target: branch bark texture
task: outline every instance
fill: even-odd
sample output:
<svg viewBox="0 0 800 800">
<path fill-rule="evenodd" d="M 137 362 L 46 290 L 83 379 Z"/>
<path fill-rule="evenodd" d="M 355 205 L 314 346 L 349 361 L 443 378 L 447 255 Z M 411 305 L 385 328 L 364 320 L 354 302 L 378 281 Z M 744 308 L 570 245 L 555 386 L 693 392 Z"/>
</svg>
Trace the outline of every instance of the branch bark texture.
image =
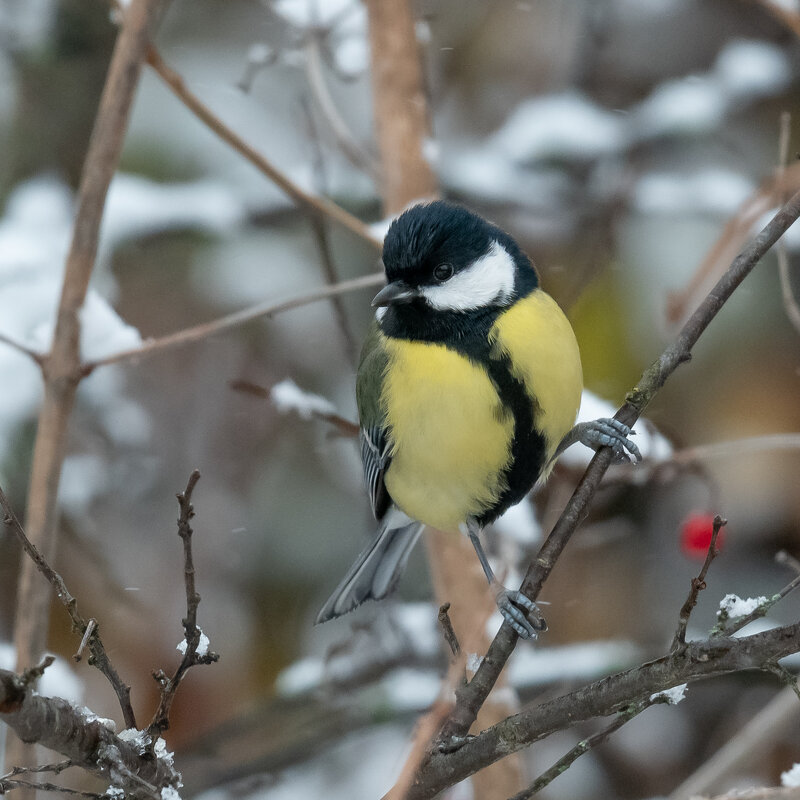
<svg viewBox="0 0 800 800">
<path fill-rule="evenodd" d="M 161 787 L 180 785 L 180 776 L 166 759 L 145 755 L 136 744 L 120 739 L 108 725 L 107 721 L 89 717 L 63 699 L 39 696 L 14 672 L 0 669 L 0 719 L 13 729 L 22 741 L 40 744 L 65 756 L 74 764 L 117 785 L 124 784 L 127 798 L 161 798 Z"/>
<path fill-rule="evenodd" d="M 800 650 L 800 622 L 741 638 L 715 638 L 687 643 L 685 651 L 677 651 L 654 661 L 601 679 L 562 696 L 533 707 L 506 719 L 470 739 L 454 753 L 433 753 L 425 766 L 425 770 L 407 796 L 407 800 L 421 800 L 434 797 L 437 793 L 501 758 L 578 722 L 617 713 L 631 704 L 649 699 L 653 694 L 678 685 L 703 678 L 752 669 L 761 670 L 769 668 L 769 664 Z"/>
</svg>

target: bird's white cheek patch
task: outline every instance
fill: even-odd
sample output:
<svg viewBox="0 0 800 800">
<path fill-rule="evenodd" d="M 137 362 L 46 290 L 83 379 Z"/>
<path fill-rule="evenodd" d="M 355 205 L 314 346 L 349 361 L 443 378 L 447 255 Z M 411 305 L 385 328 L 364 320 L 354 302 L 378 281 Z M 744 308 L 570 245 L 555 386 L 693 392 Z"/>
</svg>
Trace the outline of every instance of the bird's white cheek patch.
<svg viewBox="0 0 800 800">
<path fill-rule="evenodd" d="M 444 310 L 466 311 L 504 302 L 512 295 L 514 287 L 515 267 L 513 257 L 495 240 L 486 254 L 478 259 L 471 265 L 440 285 L 424 287 L 421 292 L 428 304 L 435 309 Z"/>
</svg>

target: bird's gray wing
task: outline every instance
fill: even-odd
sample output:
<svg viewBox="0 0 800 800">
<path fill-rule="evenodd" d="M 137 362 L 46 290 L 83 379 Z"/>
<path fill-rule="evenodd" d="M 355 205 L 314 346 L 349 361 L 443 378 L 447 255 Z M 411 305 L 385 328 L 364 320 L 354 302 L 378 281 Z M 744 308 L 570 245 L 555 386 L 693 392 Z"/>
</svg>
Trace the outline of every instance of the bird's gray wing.
<svg viewBox="0 0 800 800">
<path fill-rule="evenodd" d="M 363 345 L 356 386 L 357 403 L 359 412 L 361 456 L 365 482 L 373 513 L 377 519 L 381 520 L 392 502 L 384 483 L 384 476 L 391 460 L 392 444 L 381 395 L 388 357 L 383 345 L 383 338 L 375 322 Z"/>
<path fill-rule="evenodd" d="M 365 483 L 373 512 L 377 519 L 382 519 L 391 501 L 384 483 L 384 475 L 390 461 L 388 436 L 385 428 L 376 426 L 361 429 L 360 434 L 361 456 Z"/>
</svg>

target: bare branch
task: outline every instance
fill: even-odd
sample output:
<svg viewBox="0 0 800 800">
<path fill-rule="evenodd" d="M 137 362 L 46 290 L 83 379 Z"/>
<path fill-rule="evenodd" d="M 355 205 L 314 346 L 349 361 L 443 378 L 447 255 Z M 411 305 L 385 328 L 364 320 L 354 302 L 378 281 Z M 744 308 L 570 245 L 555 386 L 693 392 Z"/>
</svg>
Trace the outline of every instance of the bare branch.
<svg viewBox="0 0 800 800">
<path fill-rule="evenodd" d="M 309 219 L 318 250 L 323 271 L 329 285 L 335 285 L 340 279 L 331 249 L 326 219 L 313 214 Z M 357 366 L 359 348 L 351 327 L 341 296 L 332 296 L 331 303 L 335 317 L 342 336 L 346 356 L 352 367 Z M 317 192 L 325 194 L 326 180 L 324 158 L 312 111 L 308 102 L 303 102 L 309 128 L 309 137 L 313 152 L 313 167 Z"/>
<path fill-rule="evenodd" d="M 190 477 L 185 491 L 176 495 L 180 509 L 180 516 L 178 522 L 178 534 L 182 540 L 184 551 L 184 579 L 187 608 L 187 614 L 183 621 L 185 647 L 183 651 L 183 657 L 172 678 L 168 678 L 161 670 L 154 675 L 161 686 L 161 693 L 159 705 L 148 728 L 152 743 L 169 727 L 169 714 L 178 688 L 188 669 L 195 665 L 215 663 L 220 656 L 212 651 L 198 652 L 202 632 L 197 626 L 197 610 L 201 599 L 195 588 L 195 572 L 191 544 L 193 531 L 190 524 L 194 511 L 191 499 L 193 491 L 200 477 L 200 471 L 194 470 Z"/>
<path fill-rule="evenodd" d="M 149 64 L 178 98 L 203 122 L 219 137 L 245 157 L 293 200 L 312 214 L 325 216 L 333 220 L 379 251 L 383 243 L 372 233 L 367 225 L 332 201 L 309 193 L 301 188 L 263 156 L 245 142 L 216 116 L 200 99 L 189 90 L 181 76 L 164 61 L 157 49 L 151 47 L 148 57 Z"/>
<path fill-rule="evenodd" d="M 614 721 L 600 731 L 580 741 L 567 753 L 533 782 L 529 787 L 515 795 L 508 800 L 528 800 L 548 785 L 571 766 L 578 758 L 604 742 L 615 732 L 651 705 L 657 701 L 649 700 L 648 701 L 632 705 L 620 711 Z"/>
<path fill-rule="evenodd" d="M 684 683 L 744 670 L 765 670 L 776 661 L 800 650 L 800 622 L 740 638 L 712 638 L 687 643 L 687 647 L 631 669 L 608 676 L 555 699 L 546 701 L 507 718 L 465 741 L 458 749 L 450 752 L 435 751 L 431 752 L 408 795 L 408 800 L 421 800 L 429 798 L 500 759 L 578 722 L 615 713 L 632 704 L 645 701 L 657 693 Z"/>
<path fill-rule="evenodd" d="M 678 627 L 672 643 L 672 650 L 686 649 L 685 635 L 691 613 L 697 603 L 699 592 L 706 588 L 705 577 L 712 562 L 719 552 L 716 543 L 721 530 L 728 522 L 718 515 L 713 520 L 712 534 L 705 560 L 697 577 L 692 579 L 690 591 L 686 601 L 680 611 Z"/>
<path fill-rule="evenodd" d="M 370 287 L 381 285 L 386 280 L 383 273 L 376 273 L 306 292 L 284 301 L 279 302 L 269 301 L 225 316 L 213 321 L 147 341 L 139 347 L 119 352 L 100 359 L 84 363 L 82 369 L 83 375 L 88 375 L 98 367 L 132 360 L 137 361 L 166 349 L 199 341 L 262 317 L 268 318 L 280 313 L 335 296 Z"/>
<path fill-rule="evenodd" d="M 38 743 L 65 756 L 72 764 L 125 787 L 126 797 L 160 800 L 162 787 L 180 785 L 180 776 L 168 761 L 142 753 L 137 745 L 117 737 L 105 721 L 87 715 L 65 700 L 40 696 L 31 687 L 26 687 L 20 677 L 11 671 L 0 670 L 0 717 L 23 741 Z"/>
<path fill-rule="evenodd" d="M 0 333 L 0 343 L 4 344 L 8 346 L 33 360 L 37 365 L 42 366 L 44 362 L 44 355 L 41 353 L 29 347 L 2 333 Z"/>
<path fill-rule="evenodd" d="M 440 606 L 438 614 L 438 620 L 446 642 L 453 658 L 458 658 L 462 652 L 456 634 L 449 616 L 450 603 L 446 602 Z"/>
<path fill-rule="evenodd" d="M 54 589 L 57 597 L 65 607 L 72 621 L 75 630 L 81 632 L 83 638 L 78 653 L 82 652 L 87 642 L 92 656 L 89 663 L 95 666 L 104 674 L 111 684 L 119 701 L 126 727 L 136 728 L 136 722 L 130 699 L 130 686 L 124 683 L 110 661 L 100 638 L 95 620 L 86 621 L 78 612 L 77 601 L 71 594 L 61 576 L 49 564 L 36 547 L 29 539 L 9 503 L 1 487 L 0 489 L 0 506 L 4 514 L 4 523 L 16 537 L 35 566 L 44 576 Z"/>
<path fill-rule="evenodd" d="M 321 51 L 323 31 L 313 29 L 306 33 L 304 45 L 306 74 L 308 82 L 317 105 L 326 120 L 341 151 L 354 166 L 362 170 L 377 182 L 380 178 L 380 167 L 375 159 L 357 140 L 340 114 L 331 96 L 324 76 L 323 63 Z"/>
<path fill-rule="evenodd" d="M 773 607 L 787 595 L 800 585 L 800 573 L 793 580 L 786 585 L 777 593 L 762 603 L 750 613 L 736 619 L 731 624 L 726 625 L 722 633 L 725 635 L 731 635 L 739 631 L 752 622 L 757 619 L 763 618 L 769 611 Z M 785 563 L 789 563 L 792 558 L 788 553 L 781 551 L 776 556 L 776 561 Z"/>
</svg>

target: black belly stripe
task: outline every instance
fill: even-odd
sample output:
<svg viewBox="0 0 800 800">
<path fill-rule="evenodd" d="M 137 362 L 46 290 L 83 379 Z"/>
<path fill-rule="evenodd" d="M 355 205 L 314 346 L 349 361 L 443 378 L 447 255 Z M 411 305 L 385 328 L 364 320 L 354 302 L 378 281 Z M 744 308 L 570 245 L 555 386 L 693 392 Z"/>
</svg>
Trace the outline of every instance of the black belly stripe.
<svg viewBox="0 0 800 800">
<path fill-rule="evenodd" d="M 537 431 L 534 424 L 538 407 L 526 390 L 524 384 L 512 374 L 510 361 L 507 355 L 493 357 L 489 337 L 490 331 L 502 310 L 495 308 L 480 309 L 468 312 L 444 312 L 430 313 L 420 302 L 388 308 L 380 327 L 388 337 L 440 343 L 481 365 L 486 369 L 496 389 L 502 405 L 513 415 L 514 433 L 511 447 L 512 459 L 501 477 L 506 486 L 495 504 L 475 518 L 482 526 L 491 523 L 507 509 L 518 502 L 530 491 L 540 474 L 545 462 L 546 445 L 543 435 Z"/>
<path fill-rule="evenodd" d="M 491 379 L 497 389 L 501 401 L 514 417 L 514 434 L 511 446 L 512 459 L 502 475 L 507 486 L 494 505 L 476 518 L 481 525 L 491 523 L 506 510 L 520 501 L 530 491 L 540 474 L 545 462 L 546 444 L 544 437 L 535 429 L 536 405 L 521 382 L 512 374 L 510 360 L 505 355 L 498 359 L 490 357 L 486 365 Z"/>
</svg>

